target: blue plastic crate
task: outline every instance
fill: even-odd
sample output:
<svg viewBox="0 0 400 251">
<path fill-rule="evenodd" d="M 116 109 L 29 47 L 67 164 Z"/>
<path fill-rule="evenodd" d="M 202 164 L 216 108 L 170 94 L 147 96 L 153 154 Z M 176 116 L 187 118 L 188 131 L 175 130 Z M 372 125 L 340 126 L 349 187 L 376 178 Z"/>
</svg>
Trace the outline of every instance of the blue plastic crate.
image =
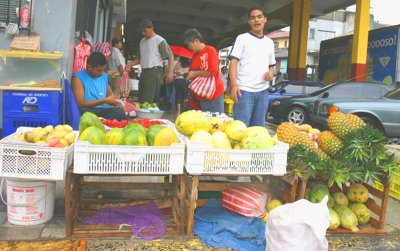
<svg viewBox="0 0 400 251">
<path fill-rule="evenodd" d="M 37 116 L 37 115 L 33 117 L 25 116 L 27 117 L 15 117 L 3 116 L 3 120 L 2 137 L 3 138 L 13 133 L 15 133 L 17 128 L 20 127 L 44 127 L 48 125 L 52 125 L 55 126 L 59 124 L 62 124 L 62 118 L 61 116 L 55 117 L 47 117 Z"/>
<path fill-rule="evenodd" d="M 49 125 L 57 125 L 62 123 L 62 112 L 63 94 L 59 91 L 3 91 L 3 113 L 2 136 L 3 138 L 15 132 L 17 128 L 22 126 L 27 127 L 43 127 Z"/>
<path fill-rule="evenodd" d="M 3 116 L 22 116 L 26 117 L 29 113 L 31 115 L 40 114 L 40 116 L 53 117 L 59 117 L 62 113 L 62 107 L 63 99 L 62 92 L 56 91 L 3 91 Z"/>
</svg>

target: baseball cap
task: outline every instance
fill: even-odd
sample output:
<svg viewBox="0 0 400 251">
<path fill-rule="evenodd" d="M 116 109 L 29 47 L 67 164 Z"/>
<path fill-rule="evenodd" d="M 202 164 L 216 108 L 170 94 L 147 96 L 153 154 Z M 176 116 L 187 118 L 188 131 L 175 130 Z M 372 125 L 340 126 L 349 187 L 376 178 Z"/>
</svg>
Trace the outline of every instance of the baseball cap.
<svg viewBox="0 0 400 251">
<path fill-rule="evenodd" d="M 142 31 L 143 33 L 145 29 L 149 27 L 153 27 L 153 24 L 151 20 L 146 18 L 147 19 L 142 19 L 139 24 L 138 29 L 138 31 L 142 33 Z"/>
</svg>

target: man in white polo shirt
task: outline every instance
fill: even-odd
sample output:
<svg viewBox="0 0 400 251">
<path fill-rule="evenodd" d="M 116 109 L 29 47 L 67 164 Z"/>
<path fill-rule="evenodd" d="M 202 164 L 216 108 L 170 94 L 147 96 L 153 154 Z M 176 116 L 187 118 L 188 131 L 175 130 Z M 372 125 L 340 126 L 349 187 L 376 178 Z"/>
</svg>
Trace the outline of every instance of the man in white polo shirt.
<svg viewBox="0 0 400 251">
<path fill-rule="evenodd" d="M 256 7 L 249 9 L 248 16 L 248 23 L 250 27 L 250 31 L 246 33 L 240 34 L 237 38 L 229 55 L 230 63 L 229 73 L 231 89 L 231 97 L 235 102 L 233 111 L 234 115 L 234 119 L 243 121 L 248 126 L 265 126 L 265 116 L 267 111 L 269 95 L 268 94 L 269 81 L 273 80 L 273 69 L 276 63 L 274 49 L 274 44 L 272 40 L 264 35 L 264 27 L 267 21 L 264 11 L 261 8 Z"/>
</svg>

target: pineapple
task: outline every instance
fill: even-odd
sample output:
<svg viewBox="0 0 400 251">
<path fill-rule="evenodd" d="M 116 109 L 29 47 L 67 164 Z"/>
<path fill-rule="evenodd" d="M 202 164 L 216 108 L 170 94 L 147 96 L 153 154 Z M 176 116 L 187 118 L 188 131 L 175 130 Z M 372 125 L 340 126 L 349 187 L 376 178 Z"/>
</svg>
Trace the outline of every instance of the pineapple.
<svg viewBox="0 0 400 251">
<path fill-rule="evenodd" d="M 322 160 L 326 160 L 330 159 L 329 155 L 326 153 L 320 148 L 319 147 L 316 151 L 317 156 Z"/>
<path fill-rule="evenodd" d="M 296 136 L 299 132 L 300 134 L 300 129 L 293 124 L 289 122 L 284 122 L 277 127 L 277 130 L 278 140 L 282 141 L 289 144 L 290 147 L 294 147 L 295 143 Z"/>
<path fill-rule="evenodd" d="M 323 131 L 319 136 L 317 142 L 318 142 L 318 146 L 331 157 L 335 157 L 339 151 L 343 148 L 343 144 L 341 140 L 333 133 L 330 131 Z"/>
<path fill-rule="evenodd" d="M 308 135 L 307 133 L 303 132 L 297 127 L 293 124 L 289 122 L 285 122 L 283 123 L 277 127 L 277 131 L 278 139 L 284 142 L 289 144 L 290 148 L 292 148 L 296 145 L 299 144 L 303 146 L 308 150 L 311 151 L 315 151 L 315 147 L 314 143 Z"/>
<path fill-rule="evenodd" d="M 350 133 L 355 131 L 355 128 L 352 123 L 352 120 L 344 114 L 339 112 L 334 112 L 336 113 L 331 114 L 328 119 L 328 124 L 334 134 L 338 136 L 340 139 L 344 139 Z"/>
<path fill-rule="evenodd" d="M 361 118 L 356 115 L 352 114 L 346 114 L 346 116 L 350 119 L 352 126 L 353 124 L 354 129 L 358 129 L 366 125 L 366 124 Z"/>
</svg>

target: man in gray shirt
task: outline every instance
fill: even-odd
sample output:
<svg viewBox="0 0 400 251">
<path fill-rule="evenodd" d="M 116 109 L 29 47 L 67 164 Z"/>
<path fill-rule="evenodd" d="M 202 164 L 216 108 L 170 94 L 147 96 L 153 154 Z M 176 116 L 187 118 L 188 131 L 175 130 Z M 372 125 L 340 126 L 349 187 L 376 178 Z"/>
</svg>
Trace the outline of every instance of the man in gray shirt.
<svg viewBox="0 0 400 251">
<path fill-rule="evenodd" d="M 164 38 L 155 33 L 151 19 L 144 19 L 140 22 L 138 31 L 142 33 L 143 37 L 140 42 L 139 47 L 139 52 L 131 64 L 134 65 L 140 64 L 142 69 L 139 81 L 139 91 L 138 89 L 139 102 L 147 102 L 151 103 L 155 102 L 159 102 L 160 94 L 160 88 L 162 83 L 168 84 L 172 83 L 173 77 L 174 58 L 167 42 Z M 167 70 L 163 72 L 163 60 L 168 60 Z"/>
</svg>

